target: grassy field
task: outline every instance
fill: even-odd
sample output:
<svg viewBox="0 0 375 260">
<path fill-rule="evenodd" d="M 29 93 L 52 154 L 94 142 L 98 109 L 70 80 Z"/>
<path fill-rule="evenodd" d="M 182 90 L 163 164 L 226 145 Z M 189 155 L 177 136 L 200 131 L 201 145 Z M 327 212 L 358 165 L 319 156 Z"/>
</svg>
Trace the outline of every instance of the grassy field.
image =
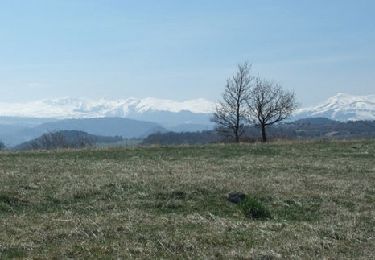
<svg viewBox="0 0 375 260">
<path fill-rule="evenodd" d="M 322 142 L 222 145 L 187 147 L 162 147 L 44 152 L 0 153 L 0 258 L 208 258 L 229 259 L 328 258 L 335 259 L 350 258 L 375 259 L 375 141 L 358 141 L 353 142 Z M 246 192 L 248 198 L 263 207 L 271 216 L 259 219 L 249 216 L 247 203 L 235 204 L 228 202 L 227 194 L 232 191 Z"/>
</svg>

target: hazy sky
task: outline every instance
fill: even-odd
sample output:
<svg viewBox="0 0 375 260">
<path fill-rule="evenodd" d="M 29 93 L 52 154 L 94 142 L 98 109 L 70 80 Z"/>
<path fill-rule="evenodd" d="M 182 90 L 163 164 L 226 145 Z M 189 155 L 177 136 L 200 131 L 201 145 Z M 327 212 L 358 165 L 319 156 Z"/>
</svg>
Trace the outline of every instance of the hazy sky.
<svg viewBox="0 0 375 260">
<path fill-rule="evenodd" d="M 219 99 L 226 78 L 234 72 L 236 63 L 247 60 L 253 63 L 254 74 L 279 81 L 285 88 L 294 89 L 301 103 L 305 106 L 317 103 L 339 92 L 344 92 L 357 95 L 375 93 L 375 0 L 369 0 L 166 0 L 18 0 L 0 0 L 0 101 L 22 101 L 64 96 L 97 98 L 102 97 L 110 98 L 143 97 L 150 96 L 180 100 L 202 97 L 213 100 Z"/>
</svg>

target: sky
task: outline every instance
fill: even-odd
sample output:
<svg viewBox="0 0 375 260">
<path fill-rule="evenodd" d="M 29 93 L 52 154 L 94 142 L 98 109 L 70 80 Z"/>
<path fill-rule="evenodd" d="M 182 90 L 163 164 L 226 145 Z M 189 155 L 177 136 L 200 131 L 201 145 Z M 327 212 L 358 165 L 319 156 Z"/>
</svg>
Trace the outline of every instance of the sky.
<svg viewBox="0 0 375 260">
<path fill-rule="evenodd" d="M 188 0 L 0 0 L 0 102 L 24 102 L 33 100 L 64 97 L 106 98 L 111 99 L 134 97 L 152 97 L 179 100 L 204 98 L 215 101 L 219 99 L 227 79 L 235 72 L 237 64 L 247 61 L 253 64 L 253 74 L 278 82 L 285 88 L 295 91 L 299 102 L 304 106 L 314 105 L 340 92 L 356 95 L 375 94 L 375 1 L 371 0 Z"/>
</svg>

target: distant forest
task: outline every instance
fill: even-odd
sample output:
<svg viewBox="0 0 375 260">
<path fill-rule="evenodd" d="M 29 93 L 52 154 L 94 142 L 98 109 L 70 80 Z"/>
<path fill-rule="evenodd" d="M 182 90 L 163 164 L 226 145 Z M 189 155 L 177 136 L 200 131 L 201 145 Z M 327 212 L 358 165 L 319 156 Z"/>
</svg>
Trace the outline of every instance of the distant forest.
<svg viewBox="0 0 375 260">
<path fill-rule="evenodd" d="M 77 148 L 92 147 L 97 145 L 100 143 L 114 143 L 122 141 L 122 137 L 110 137 L 93 135 L 82 131 L 70 130 L 63 130 L 44 134 L 37 138 L 27 142 L 22 143 L 14 148 L 16 150 L 49 150 L 65 148 Z"/>
<path fill-rule="evenodd" d="M 375 121 L 339 122 L 324 118 L 311 118 L 307 119 L 304 119 L 293 122 L 279 124 L 269 128 L 269 140 L 286 139 L 294 140 L 315 139 L 350 139 L 375 138 Z M 187 132 L 177 133 L 173 132 L 163 133 L 153 133 L 143 140 L 143 145 L 150 145 L 154 144 L 167 145 L 196 144 L 205 144 L 217 142 L 227 142 L 234 141 L 217 134 L 215 130 L 210 131 L 192 132 Z M 261 141 L 261 133 L 259 127 L 246 127 L 244 136 L 241 141 L 252 142 Z"/>
</svg>

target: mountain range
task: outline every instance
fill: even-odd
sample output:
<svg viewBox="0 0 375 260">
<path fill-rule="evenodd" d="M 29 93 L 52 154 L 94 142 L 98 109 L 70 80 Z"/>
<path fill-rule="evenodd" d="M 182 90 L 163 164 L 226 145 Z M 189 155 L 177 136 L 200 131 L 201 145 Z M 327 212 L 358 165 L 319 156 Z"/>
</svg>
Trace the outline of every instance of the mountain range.
<svg viewBox="0 0 375 260">
<path fill-rule="evenodd" d="M 102 99 L 96 100 L 72 98 L 62 98 L 58 99 L 48 99 L 37 101 L 18 103 L 8 103 L 0 102 L 0 116 L 39 118 L 53 118 L 57 119 L 66 118 L 90 118 L 111 117 L 130 118 L 156 111 L 173 113 L 190 112 L 194 114 L 201 114 L 210 113 L 214 110 L 215 104 L 205 99 L 198 99 L 183 101 L 178 101 L 163 99 L 149 98 L 139 99 L 133 98 L 114 100 L 110 100 Z"/>
<path fill-rule="evenodd" d="M 70 118 L 127 118 L 145 121 L 155 122 L 170 126 L 176 126 L 180 124 L 207 124 L 209 116 L 215 109 L 215 102 L 210 101 L 203 98 L 183 101 L 177 101 L 164 99 L 150 98 L 141 99 L 133 98 L 114 100 L 101 99 L 97 100 L 71 98 L 49 99 L 37 101 L 20 103 L 10 103 L 0 102 L 0 116 L 4 117 L 21 118 L 65 119 Z M 375 95 L 361 96 L 355 96 L 343 93 L 339 93 L 319 105 L 297 110 L 293 117 L 298 118 L 322 117 L 340 121 L 375 120 Z"/>
<path fill-rule="evenodd" d="M 0 102 L 0 139 L 8 145 L 14 145 L 37 137 L 46 132 L 65 130 L 78 130 L 97 135 L 112 136 L 118 135 L 127 138 L 142 138 L 152 133 L 169 131 L 182 132 L 209 130 L 213 128 L 210 118 L 215 108 L 215 103 L 204 99 L 198 99 L 183 101 L 179 101 L 151 98 L 138 99 L 134 98 L 111 100 L 102 99 L 98 100 L 65 98 L 19 103 L 8 103 Z M 363 96 L 356 96 L 340 93 L 317 106 L 297 110 L 291 120 L 296 120 L 304 118 L 326 118 L 339 121 L 375 120 L 375 95 Z"/>
<path fill-rule="evenodd" d="M 371 120 L 375 120 L 375 95 L 361 96 L 355 96 L 343 93 L 339 93 L 321 104 L 317 106 L 303 109 L 299 109 L 294 116 L 296 118 L 326 118 L 342 122 L 349 121 Z"/>
</svg>

